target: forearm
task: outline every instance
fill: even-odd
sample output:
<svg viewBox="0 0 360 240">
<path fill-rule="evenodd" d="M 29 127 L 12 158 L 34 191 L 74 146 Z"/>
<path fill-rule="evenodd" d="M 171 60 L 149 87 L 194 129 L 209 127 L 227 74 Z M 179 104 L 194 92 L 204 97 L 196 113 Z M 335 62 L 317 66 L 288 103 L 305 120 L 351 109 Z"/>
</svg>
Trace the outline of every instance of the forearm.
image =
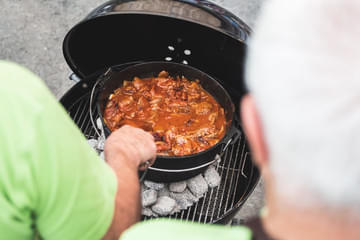
<svg viewBox="0 0 360 240">
<path fill-rule="evenodd" d="M 118 239 L 121 233 L 132 225 L 139 221 L 140 217 L 140 187 L 136 168 L 125 165 L 121 166 L 111 166 L 116 173 L 118 179 L 118 183 L 117 192 L 115 200 L 115 209 L 113 218 L 112 223 L 107 233 L 104 237 L 105 240 L 110 239 Z"/>
<path fill-rule="evenodd" d="M 107 162 L 115 172 L 118 180 L 118 186 L 115 201 L 115 209 L 112 223 L 104 238 L 105 239 L 118 239 L 121 233 L 135 223 L 140 220 L 140 186 L 138 176 L 138 170 L 142 163 L 150 161 L 150 165 L 155 160 L 156 156 L 156 147 L 152 135 L 142 130 L 128 126 L 124 126 L 111 134 L 106 141 L 105 146 L 105 158 Z"/>
</svg>

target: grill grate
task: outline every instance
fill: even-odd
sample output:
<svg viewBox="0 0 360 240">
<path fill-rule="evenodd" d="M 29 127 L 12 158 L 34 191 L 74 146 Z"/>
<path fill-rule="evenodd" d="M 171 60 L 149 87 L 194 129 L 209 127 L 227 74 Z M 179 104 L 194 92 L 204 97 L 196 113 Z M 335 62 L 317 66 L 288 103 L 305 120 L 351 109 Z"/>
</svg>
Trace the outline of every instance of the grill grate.
<svg viewBox="0 0 360 240">
<path fill-rule="evenodd" d="M 251 157 L 243 134 L 235 144 L 229 146 L 225 153 L 221 162 L 217 164 L 216 168 L 221 177 L 221 182 L 219 186 L 209 190 L 205 196 L 198 202 L 190 208 L 182 211 L 168 217 L 195 222 L 204 223 L 215 223 L 222 222 L 224 217 L 240 207 L 246 199 L 253 172 L 253 166 L 251 162 Z M 67 109 L 70 116 L 88 139 L 97 137 L 94 129 L 91 123 L 89 113 L 89 101 L 90 95 L 89 92 L 79 98 Z M 94 119 L 98 118 L 95 104 L 92 105 L 92 114 Z M 142 220 L 147 220 L 152 218 L 144 216 Z"/>
</svg>

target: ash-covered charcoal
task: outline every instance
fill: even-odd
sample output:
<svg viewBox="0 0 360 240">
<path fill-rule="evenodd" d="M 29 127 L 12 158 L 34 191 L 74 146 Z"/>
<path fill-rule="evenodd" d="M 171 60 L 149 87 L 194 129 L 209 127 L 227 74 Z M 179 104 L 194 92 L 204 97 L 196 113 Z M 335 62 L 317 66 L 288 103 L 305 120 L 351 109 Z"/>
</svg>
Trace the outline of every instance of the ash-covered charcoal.
<svg viewBox="0 0 360 240">
<path fill-rule="evenodd" d="M 190 207 L 195 203 L 188 200 L 189 199 L 182 198 L 178 200 L 177 199 L 177 203 L 180 209 L 183 210 L 184 210 Z"/>
<path fill-rule="evenodd" d="M 204 177 L 206 181 L 210 188 L 213 188 L 219 186 L 220 182 L 221 182 L 221 178 L 219 174 L 215 168 L 214 166 L 209 166 L 204 173 Z"/>
<path fill-rule="evenodd" d="M 170 192 L 168 188 L 169 187 L 164 186 L 164 188 L 158 191 L 158 196 L 160 197 L 164 196 L 168 196 L 169 197 L 170 196 Z"/>
<path fill-rule="evenodd" d="M 184 191 L 185 190 L 187 186 L 186 181 L 181 181 L 179 182 L 170 183 L 169 185 L 169 189 L 171 192 L 175 192 L 179 193 Z"/>
<path fill-rule="evenodd" d="M 142 208 L 141 214 L 145 216 L 152 217 L 152 216 L 156 217 L 159 215 L 155 213 L 149 208 Z"/>
<path fill-rule="evenodd" d="M 172 212 L 176 205 L 176 201 L 173 199 L 169 197 L 164 196 L 159 198 L 158 199 L 155 205 L 152 206 L 152 211 L 160 215 L 160 216 L 164 216 L 168 215 Z"/>
<path fill-rule="evenodd" d="M 147 187 L 158 191 L 164 188 L 165 185 L 162 183 L 157 183 L 149 181 L 144 181 L 145 186 L 147 186 Z"/>
<path fill-rule="evenodd" d="M 188 189 L 189 188 L 192 193 L 197 197 L 201 197 L 206 193 L 208 189 L 208 185 L 207 183 L 201 174 L 187 180 Z"/>
<path fill-rule="evenodd" d="M 200 199 L 196 197 L 187 189 L 181 193 L 176 193 L 172 192 L 170 193 L 170 197 L 174 198 L 179 206 L 182 210 L 192 206 L 193 204 L 199 200 Z"/>
<path fill-rule="evenodd" d="M 216 169 L 215 165 L 208 168 L 204 173 L 185 181 L 176 182 L 168 184 L 152 182 L 153 181 L 145 181 L 141 184 L 142 200 L 143 206 L 142 215 L 150 217 L 156 217 L 157 215 L 164 216 L 171 215 L 190 208 L 209 190 L 209 187 L 213 188 L 219 185 L 221 181 L 221 178 Z M 217 155 L 218 160 L 221 158 Z"/>
<path fill-rule="evenodd" d="M 146 187 L 144 183 L 141 183 L 140 188 L 141 192 L 145 192 L 144 191 L 149 189 L 147 186 Z"/>
<path fill-rule="evenodd" d="M 88 143 L 93 149 L 96 149 L 97 147 L 98 141 L 95 139 L 90 139 L 89 138 Z"/>
<path fill-rule="evenodd" d="M 171 215 L 172 215 L 181 211 L 182 210 L 178 204 L 176 204 L 176 205 L 170 214 Z"/>
<path fill-rule="evenodd" d="M 101 151 L 104 151 L 105 141 L 105 139 L 101 138 L 98 139 L 97 149 Z"/>
<path fill-rule="evenodd" d="M 152 189 L 150 189 L 143 191 L 141 196 L 142 198 L 142 206 L 145 207 L 149 206 L 153 204 L 157 201 L 157 191 L 156 191 Z"/>
</svg>

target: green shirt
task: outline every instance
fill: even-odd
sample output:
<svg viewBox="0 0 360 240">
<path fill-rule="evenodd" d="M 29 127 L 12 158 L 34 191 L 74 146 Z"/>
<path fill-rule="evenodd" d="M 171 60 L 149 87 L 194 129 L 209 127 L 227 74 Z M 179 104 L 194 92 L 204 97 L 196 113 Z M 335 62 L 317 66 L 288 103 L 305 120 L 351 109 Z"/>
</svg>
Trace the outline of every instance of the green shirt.
<svg viewBox="0 0 360 240">
<path fill-rule="evenodd" d="M 207 225 L 176 220 L 159 220 L 155 219 L 140 223 L 135 225 L 122 234 L 121 240 L 169 240 L 252 240 L 252 234 L 250 229 L 242 226 L 234 227 L 214 225 Z"/>
<path fill-rule="evenodd" d="M 0 61 L 0 109 L 1 113 L 0 122 L 0 238 L 13 240 L 20 239 L 33 239 L 35 232 L 39 232 L 40 236 L 45 239 L 99 239 L 105 234 L 111 223 L 114 210 L 116 187 L 116 178 L 114 172 L 97 155 L 90 147 L 84 137 L 39 78 L 27 70 L 14 64 Z"/>
</svg>

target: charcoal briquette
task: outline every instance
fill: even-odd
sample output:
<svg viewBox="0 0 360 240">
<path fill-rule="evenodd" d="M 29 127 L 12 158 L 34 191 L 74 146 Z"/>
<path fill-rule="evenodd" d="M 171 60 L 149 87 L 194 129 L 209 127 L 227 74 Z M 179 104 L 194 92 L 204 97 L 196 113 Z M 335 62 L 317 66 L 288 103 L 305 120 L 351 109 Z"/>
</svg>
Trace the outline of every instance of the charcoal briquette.
<svg viewBox="0 0 360 240">
<path fill-rule="evenodd" d="M 179 182 L 170 183 L 169 185 L 169 189 L 171 192 L 175 192 L 179 193 L 184 191 L 185 190 L 187 186 L 186 181 L 181 181 Z"/>
<path fill-rule="evenodd" d="M 210 166 L 209 169 L 208 167 L 204 173 L 204 177 L 206 181 L 210 188 L 213 188 L 219 186 L 220 182 L 221 182 L 221 178 L 219 174 L 214 166 Z"/>
<path fill-rule="evenodd" d="M 145 207 L 149 206 L 155 203 L 156 203 L 157 199 L 157 191 L 156 191 L 152 189 L 147 189 L 149 190 L 145 190 L 141 195 L 142 199 L 142 206 Z"/>
<path fill-rule="evenodd" d="M 187 183 L 188 187 L 193 194 L 197 197 L 201 197 L 206 193 L 208 189 L 208 185 L 203 176 L 200 174 L 188 180 L 187 179 Z"/>
<path fill-rule="evenodd" d="M 159 197 L 157 201 L 152 207 L 152 211 L 162 216 L 164 216 L 168 215 L 172 212 L 176 205 L 176 201 L 173 199 L 169 197 L 163 196 L 164 197 Z"/>
<path fill-rule="evenodd" d="M 164 188 L 165 184 L 161 183 L 159 183 L 148 181 L 144 181 L 145 186 L 147 186 L 147 187 L 158 191 Z"/>
</svg>

